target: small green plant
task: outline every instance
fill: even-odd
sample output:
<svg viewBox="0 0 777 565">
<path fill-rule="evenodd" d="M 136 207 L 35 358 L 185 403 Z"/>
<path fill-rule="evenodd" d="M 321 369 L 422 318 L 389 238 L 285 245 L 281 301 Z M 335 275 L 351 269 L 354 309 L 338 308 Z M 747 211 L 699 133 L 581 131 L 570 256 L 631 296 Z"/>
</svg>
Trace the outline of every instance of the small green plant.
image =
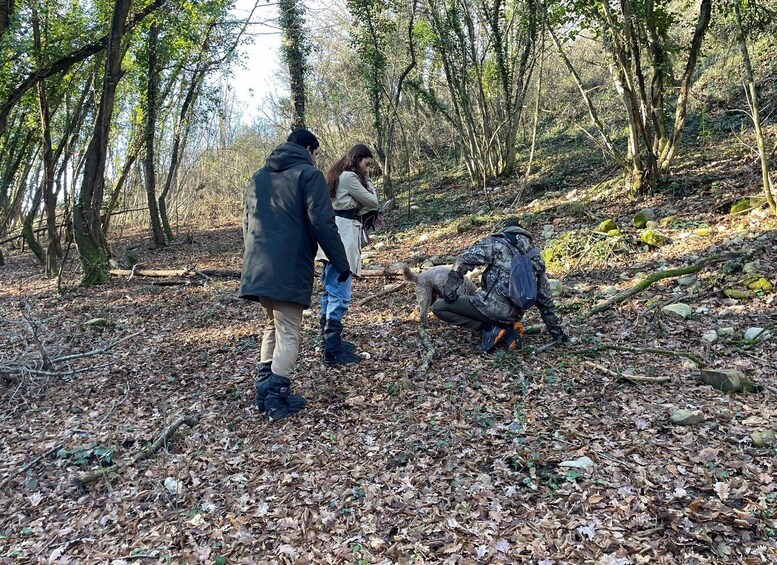
<svg viewBox="0 0 777 565">
<path fill-rule="evenodd" d="M 95 462 L 104 467 L 113 465 L 113 450 L 105 447 L 94 444 L 92 447 L 80 449 L 69 449 L 61 448 L 55 454 L 55 458 L 64 460 L 73 465 L 82 466 Z"/>
<path fill-rule="evenodd" d="M 139 261 L 136 248 L 129 247 L 124 250 L 124 262 L 127 267 L 131 268 L 138 264 Z"/>
</svg>

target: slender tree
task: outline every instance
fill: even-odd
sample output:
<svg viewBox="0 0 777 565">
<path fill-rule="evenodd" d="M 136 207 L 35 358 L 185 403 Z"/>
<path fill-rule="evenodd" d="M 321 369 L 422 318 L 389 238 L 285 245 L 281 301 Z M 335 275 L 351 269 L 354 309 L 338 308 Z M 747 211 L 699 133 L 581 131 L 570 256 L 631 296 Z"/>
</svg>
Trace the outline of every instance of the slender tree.
<svg viewBox="0 0 777 565">
<path fill-rule="evenodd" d="M 736 27 L 736 34 L 741 53 L 744 74 L 745 92 L 750 109 L 750 116 L 753 123 L 762 176 L 762 187 L 768 204 L 772 212 L 777 216 L 777 206 L 772 190 L 772 184 L 770 174 L 770 157 L 767 148 L 760 115 L 760 106 L 748 44 L 746 26 L 743 22 L 742 9 L 740 5 L 743 0 L 734 0 L 733 5 Z"/>
<path fill-rule="evenodd" d="M 305 76 L 307 68 L 306 56 L 309 46 L 304 25 L 304 7 L 301 0 L 279 0 L 279 8 L 280 12 L 279 23 L 282 33 L 282 56 L 289 73 L 292 108 L 291 128 L 293 129 L 305 127 Z"/>
</svg>

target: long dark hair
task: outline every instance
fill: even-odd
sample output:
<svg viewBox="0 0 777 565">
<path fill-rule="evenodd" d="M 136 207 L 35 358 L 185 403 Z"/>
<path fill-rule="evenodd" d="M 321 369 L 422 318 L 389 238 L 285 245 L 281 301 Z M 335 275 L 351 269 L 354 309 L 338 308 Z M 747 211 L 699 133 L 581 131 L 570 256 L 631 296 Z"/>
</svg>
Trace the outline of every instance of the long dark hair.
<svg viewBox="0 0 777 565">
<path fill-rule="evenodd" d="M 339 178 L 342 173 L 347 170 L 356 173 L 362 185 L 367 188 L 367 181 L 363 172 L 359 170 L 358 164 L 361 159 L 368 158 L 374 158 L 370 149 L 366 146 L 362 144 L 356 144 L 340 159 L 330 167 L 325 176 L 326 181 L 329 188 L 330 198 L 334 198 L 339 182 Z"/>
</svg>

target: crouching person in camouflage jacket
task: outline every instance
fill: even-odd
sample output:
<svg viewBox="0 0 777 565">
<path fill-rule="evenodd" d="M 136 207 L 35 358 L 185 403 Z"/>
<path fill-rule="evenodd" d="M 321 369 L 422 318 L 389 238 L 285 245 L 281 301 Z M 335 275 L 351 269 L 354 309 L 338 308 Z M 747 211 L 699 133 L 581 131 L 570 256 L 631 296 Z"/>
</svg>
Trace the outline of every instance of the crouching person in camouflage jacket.
<svg viewBox="0 0 777 565">
<path fill-rule="evenodd" d="M 507 221 L 503 230 L 487 237 L 462 253 L 456 262 L 442 290 L 443 298 L 436 301 L 432 307 L 433 314 L 445 322 L 483 332 L 483 337 L 478 349 L 483 352 L 490 352 L 499 345 L 518 350 L 522 347 L 523 327 L 521 323 L 524 312 L 509 299 L 509 282 L 511 265 L 515 250 L 525 254 L 533 249 L 532 236 L 514 221 Z M 570 341 L 563 329 L 554 303 L 546 274 L 544 261 L 538 253 L 530 259 L 537 278 L 537 295 L 535 304 L 551 336 L 560 344 Z M 481 281 L 481 288 L 474 295 L 457 297 L 456 292 L 465 274 L 478 266 L 486 266 Z"/>
</svg>

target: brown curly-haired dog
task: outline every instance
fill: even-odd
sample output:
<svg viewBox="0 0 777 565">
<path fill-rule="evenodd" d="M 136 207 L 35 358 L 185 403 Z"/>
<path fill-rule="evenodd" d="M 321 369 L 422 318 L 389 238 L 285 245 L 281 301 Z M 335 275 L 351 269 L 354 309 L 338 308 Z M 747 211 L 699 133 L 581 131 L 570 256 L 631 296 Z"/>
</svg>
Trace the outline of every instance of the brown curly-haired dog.
<svg viewBox="0 0 777 565">
<path fill-rule="evenodd" d="M 415 293 L 420 312 L 420 320 L 422 324 L 426 324 L 428 312 L 431 305 L 437 298 L 441 297 L 442 288 L 451 270 L 449 267 L 442 265 L 433 267 L 417 274 L 413 273 L 407 265 L 404 265 L 402 269 L 404 281 L 416 284 Z M 457 296 L 466 296 L 474 294 L 478 288 L 469 280 L 465 277 L 457 290 Z"/>
</svg>

